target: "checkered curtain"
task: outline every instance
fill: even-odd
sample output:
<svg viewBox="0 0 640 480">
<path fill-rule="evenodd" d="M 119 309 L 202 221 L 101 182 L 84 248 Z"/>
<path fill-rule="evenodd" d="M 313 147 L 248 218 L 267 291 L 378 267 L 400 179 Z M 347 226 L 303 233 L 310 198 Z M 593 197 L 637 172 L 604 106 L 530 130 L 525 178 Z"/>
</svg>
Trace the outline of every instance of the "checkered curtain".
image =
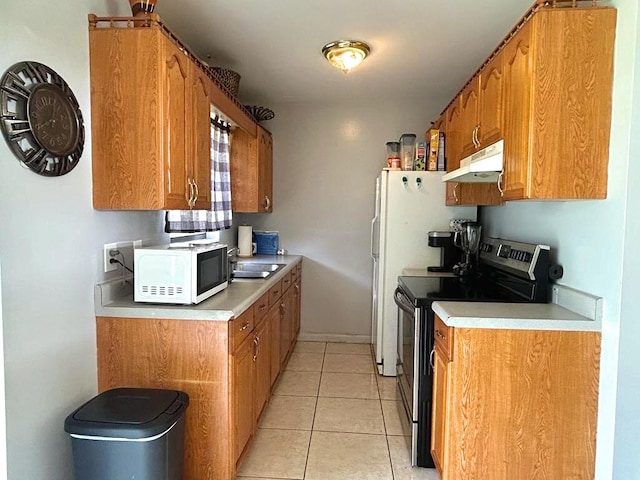
<svg viewBox="0 0 640 480">
<path fill-rule="evenodd" d="M 192 232 L 213 231 L 226 229 L 232 226 L 231 186 L 230 177 L 229 136 L 230 129 L 228 124 L 214 117 L 211 121 L 211 190 L 212 205 L 210 210 L 171 210 L 166 213 L 165 232 Z"/>
</svg>

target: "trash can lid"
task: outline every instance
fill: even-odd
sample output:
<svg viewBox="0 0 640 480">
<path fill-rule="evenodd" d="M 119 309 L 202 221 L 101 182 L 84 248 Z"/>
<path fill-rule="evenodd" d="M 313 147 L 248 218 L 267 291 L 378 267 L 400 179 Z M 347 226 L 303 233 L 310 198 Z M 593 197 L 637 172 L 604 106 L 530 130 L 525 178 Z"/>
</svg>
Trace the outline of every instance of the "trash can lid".
<svg viewBox="0 0 640 480">
<path fill-rule="evenodd" d="M 136 439 L 147 438 L 163 433 L 175 423 L 184 413 L 189 402 L 188 395 L 182 391 L 159 389 L 129 388 L 119 388 L 106 391 L 91 399 L 68 416 L 65 421 L 65 431 L 71 434 L 102 437 Z"/>
</svg>

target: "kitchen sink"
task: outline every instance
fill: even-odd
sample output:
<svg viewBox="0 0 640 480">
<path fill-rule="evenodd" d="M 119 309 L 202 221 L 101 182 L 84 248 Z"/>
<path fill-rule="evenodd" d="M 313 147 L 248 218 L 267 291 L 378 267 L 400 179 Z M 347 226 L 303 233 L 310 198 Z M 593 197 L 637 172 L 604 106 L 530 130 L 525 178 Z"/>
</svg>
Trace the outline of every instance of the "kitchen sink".
<svg viewBox="0 0 640 480">
<path fill-rule="evenodd" d="M 233 278 L 251 278 L 264 279 L 276 272 L 281 268 L 285 266 L 284 264 L 260 263 L 252 262 L 237 262 L 233 271 Z"/>
</svg>

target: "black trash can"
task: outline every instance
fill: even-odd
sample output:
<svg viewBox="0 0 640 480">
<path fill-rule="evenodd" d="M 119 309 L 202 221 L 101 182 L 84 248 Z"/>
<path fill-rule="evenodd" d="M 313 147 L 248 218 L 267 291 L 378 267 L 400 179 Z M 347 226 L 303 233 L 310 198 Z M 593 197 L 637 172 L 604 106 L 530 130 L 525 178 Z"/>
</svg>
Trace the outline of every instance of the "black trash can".
<svg viewBox="0 0 640 480">
<path fill-rule="evenodd" d="M 182 391 L 158 389 L 120 388 L 103 392 L 74 411 L 65 419 L 65 431 L 71 435 L 75 480 L 182 480 L 184 435 L 184 415 L 189 402 L 188 395 Z"/>
</svg>

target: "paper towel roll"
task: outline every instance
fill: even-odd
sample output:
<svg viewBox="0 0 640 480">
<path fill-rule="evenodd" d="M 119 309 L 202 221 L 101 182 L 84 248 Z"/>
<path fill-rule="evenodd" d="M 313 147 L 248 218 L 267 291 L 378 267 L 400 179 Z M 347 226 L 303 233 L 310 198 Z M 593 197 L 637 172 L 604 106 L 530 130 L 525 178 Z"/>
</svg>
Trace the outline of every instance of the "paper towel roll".
<svg viewBox="0 0 640 480">
<path fill-rule="evenodd" d="M 238 256 L 243 257 L 252 257 L 252 226 L 238 226 Z"/>
</svg>

